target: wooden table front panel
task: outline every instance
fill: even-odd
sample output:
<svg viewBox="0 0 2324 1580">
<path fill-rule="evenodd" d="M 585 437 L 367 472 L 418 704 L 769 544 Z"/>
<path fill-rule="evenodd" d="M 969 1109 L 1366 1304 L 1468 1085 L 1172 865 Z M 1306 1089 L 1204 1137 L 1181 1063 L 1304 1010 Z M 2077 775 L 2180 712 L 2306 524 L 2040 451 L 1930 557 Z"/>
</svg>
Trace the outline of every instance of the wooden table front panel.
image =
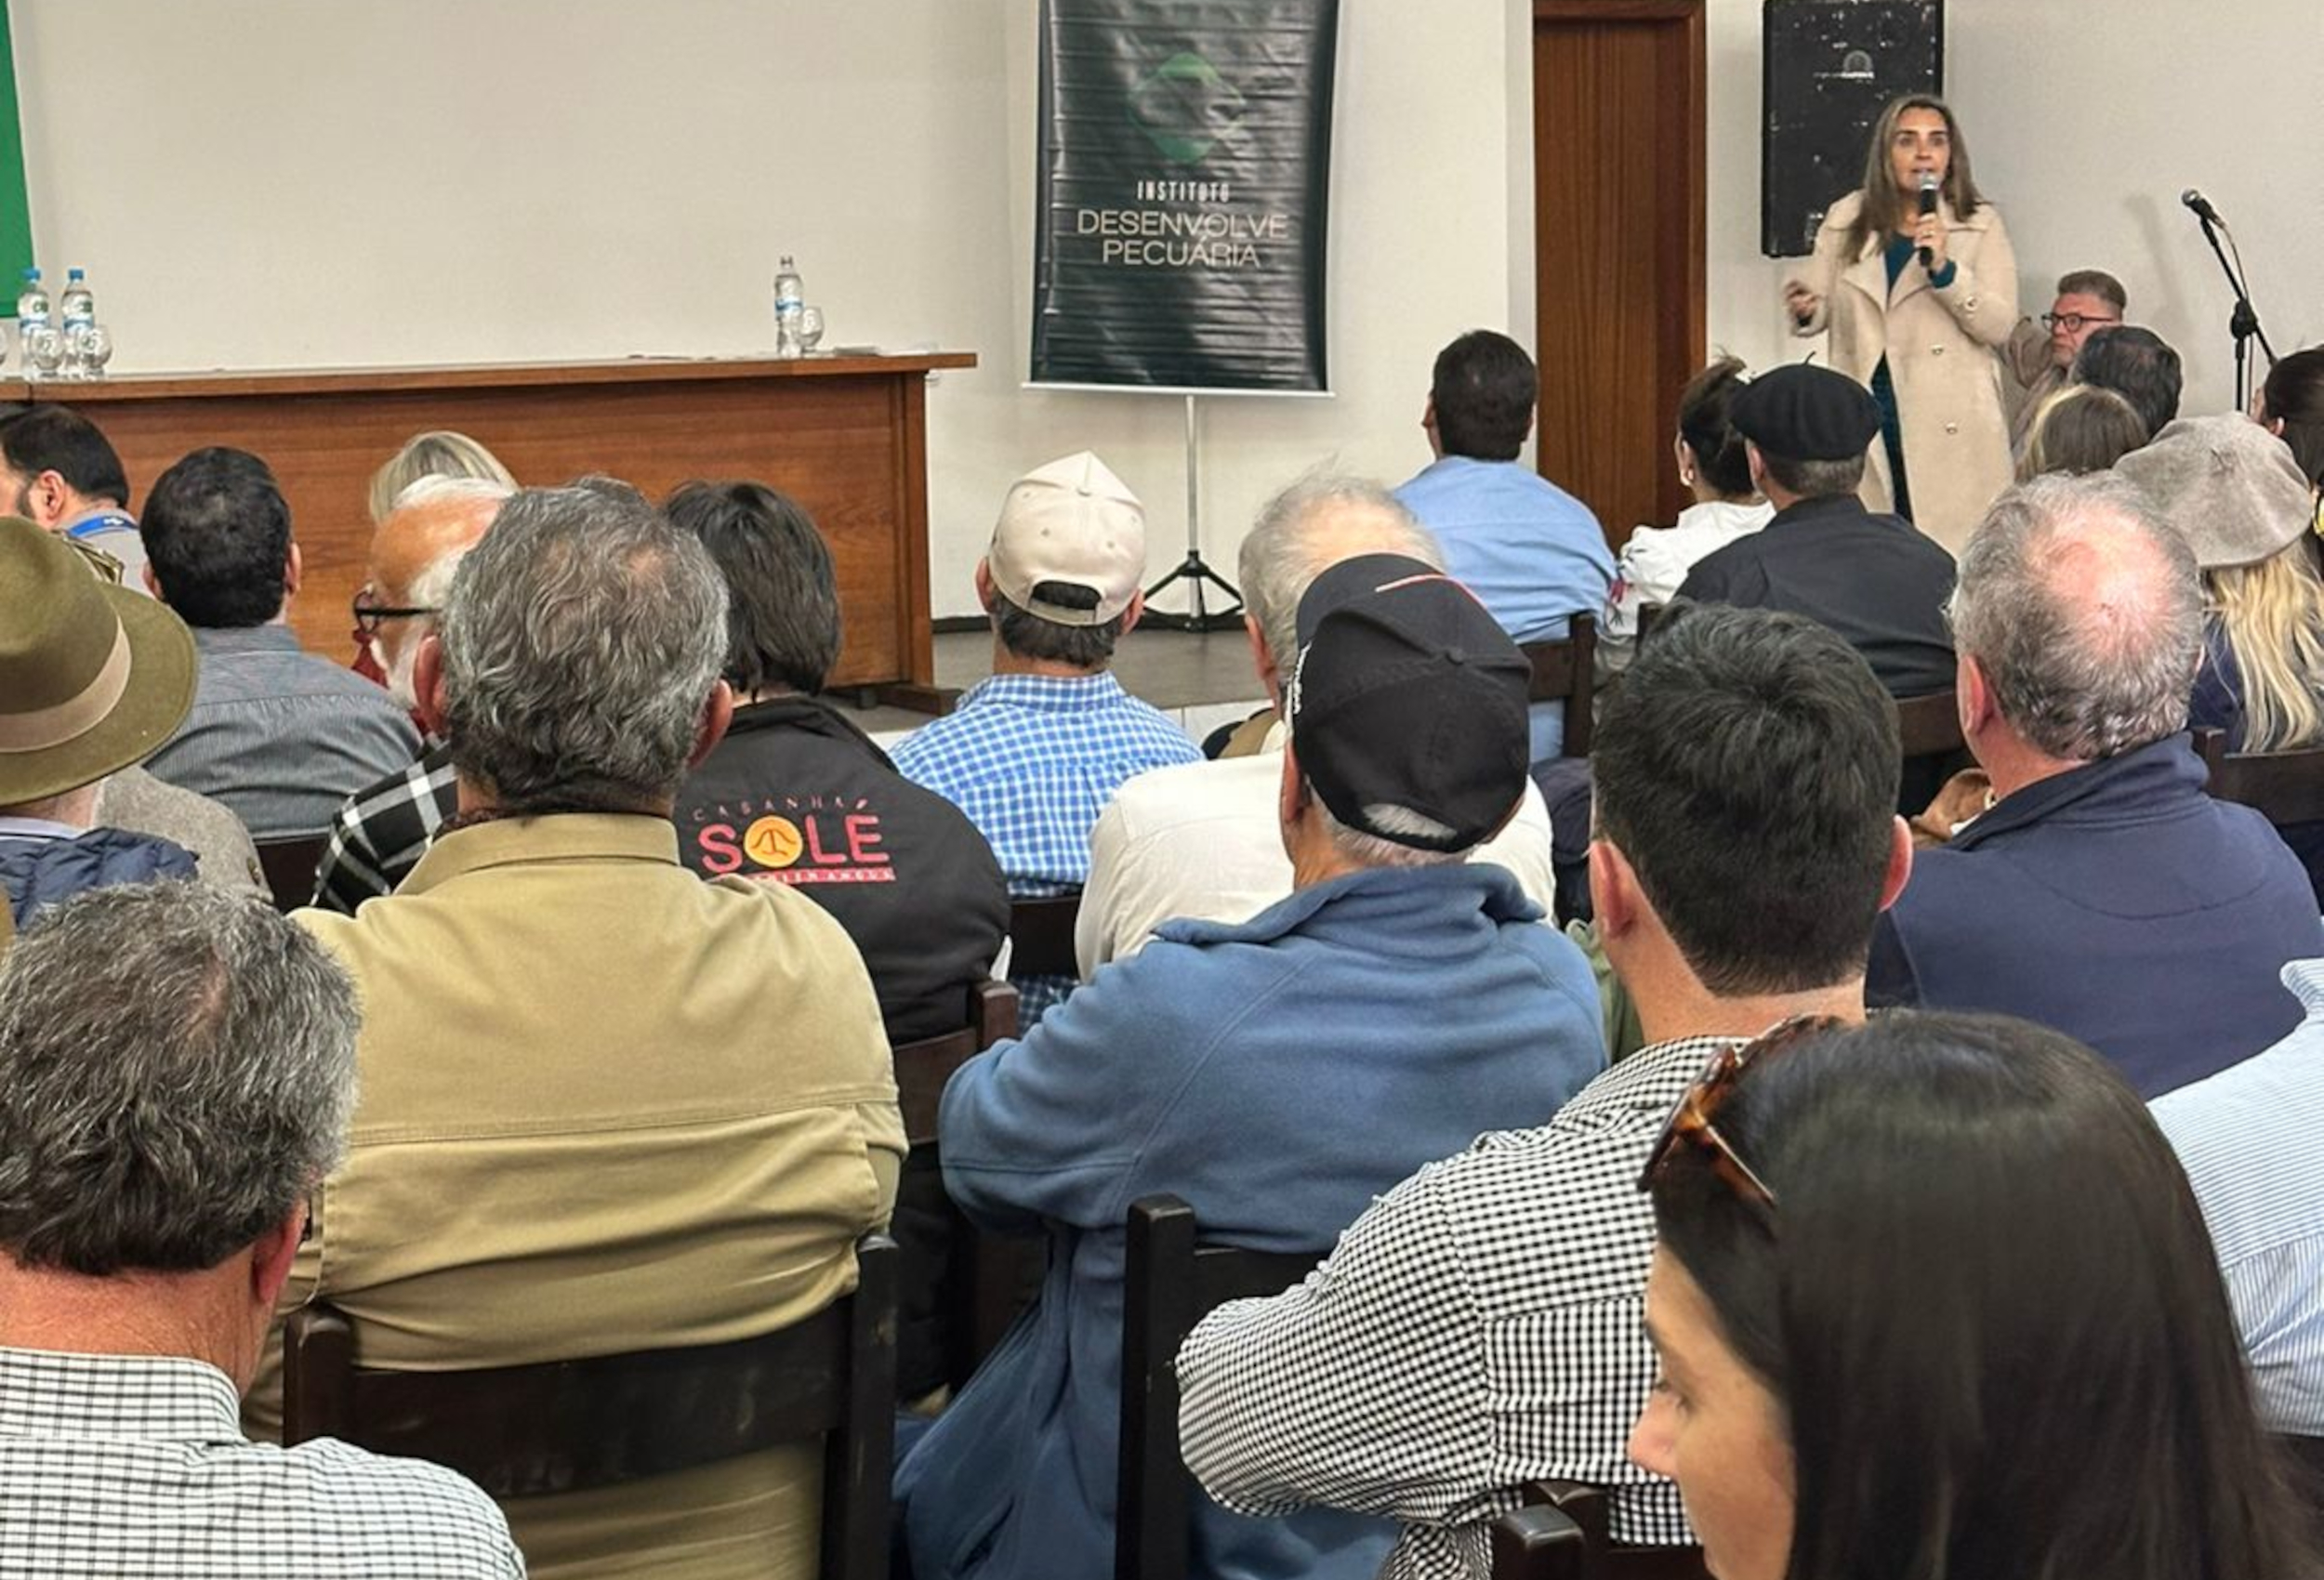
<svg viewBox="0 0 2324 1580">
<path fill-rule="evenodd" d="M 833 550 L 845 635 L 832 685 L 933 681 L 928 588 L 923 370 L 797 373 L 794 365 L 776 375 L 585 377 L 572 382 L 449 380 L 436 387 L 406 388 L 384 369 L 377 388 L 323 378 L 285 392 L 268 388 L 269 378 L 220 379 L 210 392 L 197 380 L 38 387 L 36 398 L 67 400 L 98 424 L 121 454 L 139 508 L 162 469 L 190 450 L 213 443 L 248 450 L 268 461 L 284 489 L 305 575 L 289 617 L 304 646 L 333 658 L 352 658 L 350 599 L 363 582 L 371 530 L 367 504 L 370 475 L 416 431 L 453 428 L 480 440 L 525 484 L 558 483 L 592 471 L 624 479 L 656 499 L 688 479 L 760 481 L 795 496 L 812 515 Z"/>
</svg>

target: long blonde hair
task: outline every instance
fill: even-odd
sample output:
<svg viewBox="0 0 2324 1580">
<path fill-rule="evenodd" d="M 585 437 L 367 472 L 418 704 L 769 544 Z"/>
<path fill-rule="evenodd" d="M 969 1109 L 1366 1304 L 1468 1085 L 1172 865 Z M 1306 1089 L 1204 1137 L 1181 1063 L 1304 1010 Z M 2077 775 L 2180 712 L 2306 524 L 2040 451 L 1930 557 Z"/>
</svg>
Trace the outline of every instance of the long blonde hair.
<svg viewBox="0 0 2324 1580">
<path fill-rule="evenodd" d="M 2319 573 L 2315 551 L 2304 538 L 2257 564 L 2207 570 L 2204 574 L 2208 603 L 2220 619 L 2240 673 L 2245 721 L 2244 751 L 2262 752 L 2310 746 L 2324 739 L 2324 574 Z"/>
</svg>

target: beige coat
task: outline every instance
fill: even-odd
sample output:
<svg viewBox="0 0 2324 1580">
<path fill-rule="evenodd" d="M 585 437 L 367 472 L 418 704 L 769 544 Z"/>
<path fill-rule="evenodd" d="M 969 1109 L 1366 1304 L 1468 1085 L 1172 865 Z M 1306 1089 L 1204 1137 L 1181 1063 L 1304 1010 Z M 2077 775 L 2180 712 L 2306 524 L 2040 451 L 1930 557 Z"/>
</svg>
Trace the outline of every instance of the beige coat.
<svg viewBox="0 0 2324 1580">
<path fill-rule="evenodd" d="M 678 864 L 675 833 L 665 818 L 577 814 L 486 823 L 442 837 L 394 895 L 367 902 L 357 916 L 298 913 L 354 975 L 363 1001 L 358 1101 L 348 1155 L 319 1194 L 314 1238 L 300 1252 L 283 1302 L 327 1297 L 352 1321 L 364 1364 L 445 1371 L 733 1340 L 793 1323 L 853 1286 L 852 1241 L 889 1218 L 905 1144 L 879 1012 L 860 955 L 827 913 L 788 889 L 730 878 L 706 882 Z M 803 1444 L 601 1492 L 514 1501 L 503 1506 L 535 1577 L 600 1574 L 615 1550 L 650 1555 L 619 1570 L 675 1580 L 814 1575 L 821 1453 Z M 271 1343 L 245 1415 L 258 1432 L 279 1429 L 279 1344 Z"/>
<path fill-rule="evenodd" d="M 1942 207 L 1955 278 L 1945 289 L 1934 288 L 1916 260 L 1902 271 L 1891 298 L 1882 250 L 1877 243 L 1854 259 L 1842 258 L 1847 231 L 1863 203 L 1858 191 L 1835 204 L 1819 230 L 1813 255 L 1797 282 L 1820 298 L 1819 309 L 1799 334 L 1829 333 L 1829 364 L 1868 386 L 1884 356 L 1894 382 L 1916 527 L 1958 555 L 1991 501 L 2012 482 L 2013 465 L 1997 350 L 2007 343 L 2018 318 L 2016 264 L 2002 221 L 1989 203 L 1966 221 Z M 1862 495 L 1868 508 L 1885 511 L 1894 507 L 1885 445 L 1874 441 Z"/>
</svg>

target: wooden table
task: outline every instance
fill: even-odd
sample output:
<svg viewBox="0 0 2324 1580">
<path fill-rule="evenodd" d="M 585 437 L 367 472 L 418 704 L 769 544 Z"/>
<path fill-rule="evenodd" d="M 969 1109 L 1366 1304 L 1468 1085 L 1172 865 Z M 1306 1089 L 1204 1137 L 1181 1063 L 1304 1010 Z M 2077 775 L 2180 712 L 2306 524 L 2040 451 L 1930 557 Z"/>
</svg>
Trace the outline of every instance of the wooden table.
<svg viewBox="0 0 2324 1580">
<path fill-rule="evenodd" d="M 193 448 L 220 444 L 252 451 L 271 464 L 288 500 L 305 572 L 290 621 L 310 651 L 352 658 L 350 599 L 363 584 L 371 529 L 366 502 L 370 475 L 416 431 L 453 428 L 484 442 L 523 483 L 557 483 L 591 471 L 625 479 L 657 498 L 687 479 L 752 479 L 791 494 L 811 511 L 833 550 L 846 638 L 831 685 L 874 687 L 900 705 L 936 705 L 930 609 L 924 388 L 931 371 L 975 367 L 972 353 L 908 356 L 831 356 L 795 360 L 653 360 L 510 365 L 305 370 L 210 375 L 123 375 L 94 381 L 0 386 L 7 399 L 66 402 L 95 421 L 120 452 L 134 491 L 133 513 L 165 466 Z"/>
</svg>

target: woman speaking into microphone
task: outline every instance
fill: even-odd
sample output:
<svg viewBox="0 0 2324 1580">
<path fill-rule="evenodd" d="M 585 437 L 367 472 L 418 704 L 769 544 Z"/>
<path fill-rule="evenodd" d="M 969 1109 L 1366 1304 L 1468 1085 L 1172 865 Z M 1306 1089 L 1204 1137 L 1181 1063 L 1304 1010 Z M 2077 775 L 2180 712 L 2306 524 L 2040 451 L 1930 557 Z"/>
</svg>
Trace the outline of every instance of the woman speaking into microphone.
<svg viewBox="0 0 2324 1580">
<path fill-rule="evenodd" d="M 2013 468 L 1996 349 L 2005 345 L 2018 317 L 2014 256 L 1998 213 L 1977 191 L 1954 112 L 1934 96 L 1900 97 L 1886 108 L 1872 133 L 1862 187 L 1833 204 L 1820 229 L 1803 276 L 1786 281 L 1785 303 L 1798 335 L 1829 331 L 1829 363 L 1869 388 L 1884 413 L 1882 441 L 1875 445 L 1862 493 L 1873 510 L 1893 509 L 1958 555 L 1989 503 L 2012 481 Z"/>
</svg>

